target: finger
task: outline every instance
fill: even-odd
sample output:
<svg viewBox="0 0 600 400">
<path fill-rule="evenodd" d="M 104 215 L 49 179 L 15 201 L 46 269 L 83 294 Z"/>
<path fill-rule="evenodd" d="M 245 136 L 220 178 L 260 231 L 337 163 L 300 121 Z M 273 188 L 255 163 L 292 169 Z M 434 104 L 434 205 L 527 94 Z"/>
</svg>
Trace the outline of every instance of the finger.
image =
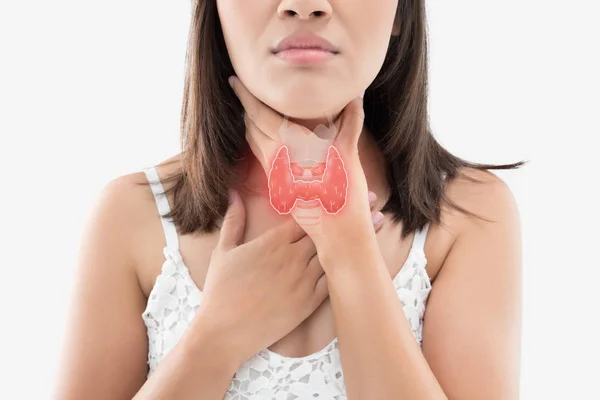
<svg viewBox="0 0 600 400">
<path fill-rule="evenodd" d="M 249 115 L 252 120 L 257 119 L 266 105 L 259 100 L 253 95 L 247 89 L 236 76 L 230 76 L 228 81 L 234 92 L 242 104 L 243 107 L 246 114 Z"/>
<path fill-rule="evenodd" d="M 297 222 L 292 218 L 288 218 L 281 223 L 269 229 L 260 236 L 254 239 L 262 241 L 264 243 L 271 243 L 276 247 L 290 244 L 294 244 L 308 234 L 297 224 Z"/>
<path fill-rule="evenodd" d="M 373 208 L 377 200 L 377 195 L 373 192 L 369 191 L 368 194 L 369 200 L 369 204 L 371 209 Z"/>
<path fill-rule="evenodd" d="M 336 147 L 341 148 L 348 154 L 356 150 L 358 145 L 358 140 L 362 131 L 365 117 L 363 101 L 362 97 L 357 97 L 347 104 L 342 113 L 338 134 L 334 142 Z"/>
<path fill-rule="evenodd" d="M 269 162 L 267 155 L 263 149 L 266 147 L 262 147 L 257 143 L 256 138 L 259 134 L 255 135 L 247 132 L 251 129 L 256 129 L 252 123 L 251 124 L 252 127 L 248 127 L 246 131 L 246 139 L 251 151 L 258 161 L 259 161 L 266 173 L 270 172 L 270 168 L 273 161 Z M 267 137 L 263 133 L 259 133 L 264 137 Z M 267 140 L 272 141 L 269 137 Z"/>
<path fill-rule="evenodd" d="M 285 222 L 283 222 L 276 233 L 279 239 L 286 243 L 295 243 L 302 239 L 307 235 L 306 233 L 293 217 L 289 217 Z"/>
<path fill-rule="evenodd" d="M 381 212 L 377 211 L 371 213 L 372 220 L 376 231 L 378 231 L 381 227 L 383 224 L 384 220 L 384 216 Z"/>
<path fill-rule="evenodd" d="M 314 257 L 317 253 L 316 245 L 310 236 L 306 235 L 296 242 L 295 245 L 298 250 L 301 254 L 303 259 L 307 260 L 307 264 L 313 256 Z"/>
<path fill-rule="evenodd" d="M 312 306 L 316 309 L 328 296 L 329 298 L 328 281 L 327 276 L 324 272 L 317 280 L 315 284 L 313 296 L 313 302 Z"/>
<path fill-rule="evenodd" d="M 239 245 L 242 240 L 245 228 L 245 220 L 246 216 L 245 212 L 245 208 L 239 194 L 234 190 L 230 190 L 229 195 L 228 207 L 221 226 L 217 245 L 225 250 L 228 250 Z"/>
<path fill-rule="evenodd" d="M 306 269 L 305 273 L 308 279 L 315 282 L 325 273 L 323 269 L 317 254 L 314 254 L 307 262 Z"/>
<path fill-rule="evenodd" d="M 247 114 L 245 114 L 244 118 L 246 129 L 246 134 L 245 136 L 248 142 L 253 141 L 262 149 L 266 149 L 272 147 L 274 147 L 274 143 L 280 142 L 280 140 L 275 140 L 270 136 L 261 130 Z"/>
</svg>

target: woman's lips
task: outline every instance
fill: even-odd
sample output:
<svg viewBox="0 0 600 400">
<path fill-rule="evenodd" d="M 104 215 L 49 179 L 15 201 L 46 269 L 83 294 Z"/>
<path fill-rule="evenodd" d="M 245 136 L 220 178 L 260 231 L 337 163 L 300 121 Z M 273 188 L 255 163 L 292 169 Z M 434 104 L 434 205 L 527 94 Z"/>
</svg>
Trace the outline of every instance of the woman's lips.
<svg viewBox="0 0 600 400">
<path fill-rule="evenodd" d="M 309 65 L 318 64 L 329 60 L 337 54 L 320 48 L 292 48 L 275 53 L 274 55 L 287 62 L 299 65 Z"/>
</svg>

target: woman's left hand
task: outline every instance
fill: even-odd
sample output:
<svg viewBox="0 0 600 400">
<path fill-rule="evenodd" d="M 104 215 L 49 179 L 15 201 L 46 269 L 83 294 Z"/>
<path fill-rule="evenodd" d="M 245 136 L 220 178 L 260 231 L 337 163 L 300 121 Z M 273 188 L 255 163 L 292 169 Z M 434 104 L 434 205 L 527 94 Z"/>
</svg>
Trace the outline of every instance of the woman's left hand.
<svg viewBox="0 0 600 400">
<path fill-rule="evenodd" d="M 363 128 L 364 118 L 363 101 L 361 97 L 357 97 L 345 106 L 340 117 L 339 128 L 334 124 L 337 131 L 333 144 L 341 159 L 346 172 L 347 184 L 345 204 L 337 213 L 330 214 L 322 210 L 319 223 L 308 225 L 297 219 L 298 224 L 304 229 L 314 242 L 320 259 L 326 259 L 344 254 L 344 256 L 361 255 L 368 245 L 372 251 L 373 245 L 377 246 L 369 202 L 369 192 L 365 175 L 358 155 L 358 141 Z M 262 102 L 252 95 L 237 77 L 231 76 L 230 83 L 245 110 L 246 138 L 252 151 L 263 167 L 268 177 L 272 162 L 278 150 L 284 145 L 278 132 L 284 122 L 308 134 L 314 134 L 305 127 L 285 120 L 281 114 Z M 330 148 L 327 163 L 338 154 Z"/>
</svg>

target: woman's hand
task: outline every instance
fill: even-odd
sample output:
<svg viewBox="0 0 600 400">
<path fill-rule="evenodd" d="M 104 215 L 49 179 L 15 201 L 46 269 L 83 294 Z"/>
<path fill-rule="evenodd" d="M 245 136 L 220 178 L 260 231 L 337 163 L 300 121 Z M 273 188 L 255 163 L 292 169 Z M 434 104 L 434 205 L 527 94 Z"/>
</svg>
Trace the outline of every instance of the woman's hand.
<svg viewBox="0 0 600 400">
<path fill-rule="evenodd" d="M 298 223 L 313 240 L 319 255 L 322 260 L 352 249 L 362 252 L 362 246 L 369 246 L 369 251 L 377 247 L 375 236 L 373 229 L 368 197 L 368 188 L 365 175 L 358 154 L 358 141 L 363 128 L 364 114 L 362 98 L 358 97 L 345 106 L 339 118 L 339 127 L 334 123 L 337 130 L 333 144 L 336 151 L 330 149 L 327 164 L 339 154 L 346 173 L 347 187 L 344 206 L 336 213 L 320 212 L 319 224 L 308 224 L 297 218 Z M 245 110 L 246 137 L 252 151 L 263 167 L 268 177 L 276 152 L 284 145 L 279 133 L 280 127 L 285 123 L 308 135 L 313 133 L 303 126 L 286 121 L 282 115 L 253 96 L 236 76 L 231 76 L 230 83 Z"/>
<path fill-rule="evenodd" d="M 321 266 L 314 243 L 291 216 L 281 225 L 271 229 L 252 241 L 242 244 L 246 215 L 243 203 L 237 192 L 232 191 L 232 197 L 220 231 L 219 241 L 212 255 L 203 290 L 203 299 L 198 312 L 200 325 L 213 327 L 216 334 L 226 336 L 232 351 L 232 356 L 240 364 L 257 352 L 273 344 L 288 334 L 314 311 L 328 295 L 326 276 Z M 373 194 L 370 200 L 375 203 L 377 197 Z M 375 224 L 376 231 L 382 224 Z"/>
</svg>

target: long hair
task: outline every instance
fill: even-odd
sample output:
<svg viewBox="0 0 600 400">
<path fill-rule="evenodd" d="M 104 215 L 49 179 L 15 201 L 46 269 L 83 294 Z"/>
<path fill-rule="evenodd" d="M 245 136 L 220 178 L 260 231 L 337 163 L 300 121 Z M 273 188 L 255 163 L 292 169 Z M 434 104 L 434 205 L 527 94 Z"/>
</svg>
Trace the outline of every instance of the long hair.
<svg viewBox="0 0 600 400">
<path fill-rule="evenodd" d="M 386 178 L 390 195 L 381 212 L 392 213 L 393 222 L 403 221 L 402 238 L 419 229 L 429 222 L 440 223 L 443 202 L 465 214 L 481 218 L 456 204 L 446 196 L 445 185 L 456 177 L 460 168 L 468 167 L 480 170 L 517 168 L 523 165 L 523 161 L 511 164 L 494 165 L 469 162 L 451 154 L 436 141 L 429 127 L 427 104 L 428 87 L 427 28 L 424 0 L 399 1 L 394 22 L 399 29 L 399 35 L 392 35 L 382 68 L 364 94 L 365 127 L 370 131 L 385 157 L 387 174 Z M 242 106 L 226 79 L 235 73 L 227 51 L 215 0 L 194 0 L 186 56 L 186 69 L 181 119 L 181 169 L 161 181 L 174 183 L 165 189 L 165 193 L 173 192 L 173 206 L 165 218 L 171 218 L 181 234 L 196 232 L 210 232 L 217 227 L 216 222 L 225 215 L 228 204 L 228 190 L 236 181 L 234 167 L 247 147 Z"/>
</svg>

